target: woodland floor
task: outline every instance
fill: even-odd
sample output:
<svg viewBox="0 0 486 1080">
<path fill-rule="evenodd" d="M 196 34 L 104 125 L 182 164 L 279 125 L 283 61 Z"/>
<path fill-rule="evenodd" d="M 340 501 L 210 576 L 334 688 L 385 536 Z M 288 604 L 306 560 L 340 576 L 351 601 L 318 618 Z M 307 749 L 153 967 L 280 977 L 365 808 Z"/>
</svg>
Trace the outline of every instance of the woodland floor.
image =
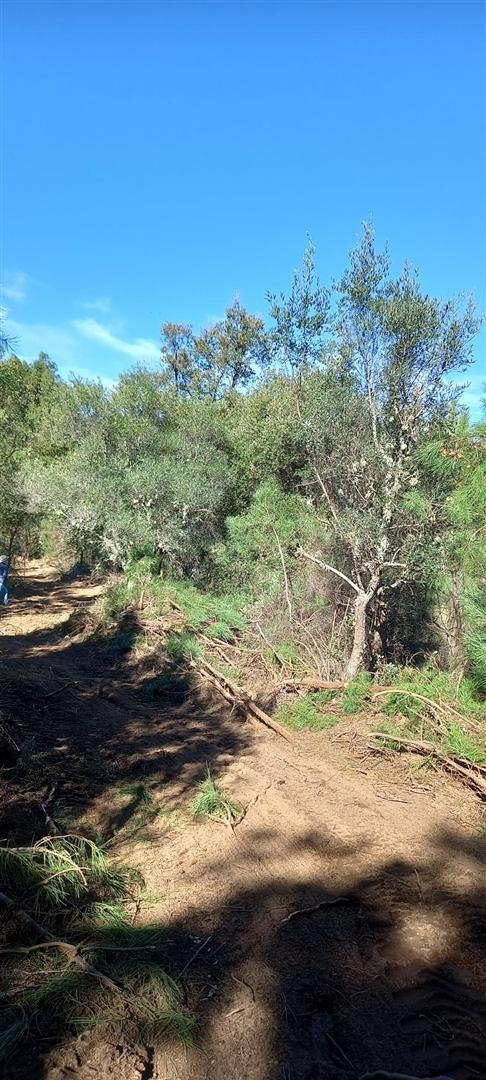
<svg viewBox="0 0 486 1080">
<path fill-rule="evenodd" d="M 149 891 L 159 898 L 144 917 L 169 927 L 174 972 L 180 972 L 204 943 L 184 977 L 189 1004 L 198 1018 L 197 1047 L 188 1051 L 173 1045 L 136 1047 L 109 1029 L 17 1052 L 5 1075 L 33 1080 L 97 1080 L 351 1080 L 383 1070 L 421 1077 L 486 1078 L 486 838 L 480 827 L 480 800 L 453 780 L 433 772 L 422 773 L 400 758 L 358 753 L 351 729 L 296 735 L 293 747 L 263 727 L 242 721 L 214 691 L 196 682 L 169 701 L 150 695 L 155 659 L 141 648 L 129 649 L 138 632 L 132 617 L 111 642 L 83 641 L 78 624 L 101 590 L 86 579 L 63 580 L 42 564 L 32 564 L 0 620 L 1 709 L 22 741 L 33 736 L 48 788 L 57 783 L 53 814 L 62 812 L 71 829 L 120 836 L 116 851 L 126 864 L 141 868 Z M 23 844 L 39 833 L 39 793 L 7 781 L 0 771 L 0 836 Z M 206 767 L 247 812 L 234 830 L 214 822 L 194 822 L 186 810 Z M 137 801 L 119 792 L 127 780 L 147 783 L 162 811 L 147 830 L 129 832 Z"/>
</svg>

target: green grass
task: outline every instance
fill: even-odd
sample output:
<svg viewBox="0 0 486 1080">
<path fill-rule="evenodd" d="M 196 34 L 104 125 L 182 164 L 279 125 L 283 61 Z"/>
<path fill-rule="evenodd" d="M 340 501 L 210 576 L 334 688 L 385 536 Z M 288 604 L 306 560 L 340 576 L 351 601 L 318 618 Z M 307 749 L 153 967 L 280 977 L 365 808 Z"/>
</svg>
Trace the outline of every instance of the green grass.
<svg viewBox="0 0 486 1080">
<path fill-rule="evenodd" d="M 272 651 L 266 654 L 272 663 L 275 659 L 288 665 L 296 671 L 303 668 L 303 663 L 296 644 L 291 640 L 278 643 Z"/>
<path fill-rule="evenodd" d="M 449 723 L 447 726 L 447 734 L 441 741 L 440 745 L 443 752 L 449 756 L 454 757 L 461 758 L 472 764 L 482 765 L 486 765 L 486 739 L 481 740 L 475 739 L 457 723 Z"/>
<path fill-rule="evenodd" d="M 429 711 L 428 703 L 418 700 L 414 695 L 419 695 L 434 703 L 448 705 L 466 717 L 470 716 L 486 722 L 486 704 L 478 698 L 474 682 L 467 678 L 462 679 L 458 685 L 448 672 L 442 671 L 432 662 L 421 668 L 402 668 L 393 683 L 391 689 L 395 688 L 401 692 L 396 694 L 390 693 L 383 698 L 383 711 L 390 715 L 402 714 L 410 721 L 415 721 L 426 716 Z M 410 697 L 402 691 L 410 690 Z"/>
<path fill-rule="evenodd" d="M 339 701 L 340 709 L 344 715 L 352 715 L 360 712 L 363 708 L 372 688 L 372 678 L 368 673 L 364 672 L 357 675 L 348 685 L 341 695 Z"/>
<path fill-rule="evenodd" d="M 5 956 L 0 979 L 0 1058 L 10 1057 L 20 1042 L 33 1035 L 37 1038 L 52 1037 L 52 1023 L 57 1021 L 62 1038 L 70 1028 L 74 1033 L 105 1024 L 117 1024 L 122 1032 L 129 1032 L 135 1040 L 146 1039 L 161 1041 L 175 1036 L 186 1045 L 193 1045 L 194 1019 L 185 1007 L 181 989 L 158 961 L 168 941 L 166 928 L 153 924 L 133 925 L 133 916 L 143 898 L 141 875 L 114 863 L 102 848 L 84 837 L 72 836 L 45 838 L 29 848 L 0 847 L 0 872 L 3 888 L 20 907 L 52 932 L 56 939 L 76 944 L 89 964 L 116 982 L 119 991 L 106 988 L 101 981 L 70 966 L 62 950 L 52 948 Z M 142 807 L 152 808 L 152 797 L 143 784 L 127 784 L 123 791 L 138 799 Z M 15 948 L 24 941 L 15 938 L 6 942 Z M 15 925 L 12 932 L 18 935 L 20 929 Z"/>
<path fill-rule="evenodd" d="M 232 800 L 230 796 L 216 785 L 208 772 L 206 778 L 198 783 L 198 793 L 191 802 L 190 809 L 193 816 L 197 818 L 206 817 L 229 823 L 236 821 L 241 813 L 241 808 Z"/>
<path fill-rule="evenodd" d="M 244 629 L 246 622 L 245 612 L 247 599 L 243 594 L 228 596 L 201 592 L 192 585 L 184 581 L 169 581 L 164 581 L 164 589 L 166 596 L 180 607 L 186 617 L 188 628 L 195 632 L 203 630 L 206 636 L 216 638 L 231 642 L 235 640 L 235 635 Z"/>
<path fill-rule="evenodd" d="M 173 663 L 182 665 L 190 660 L 198 660 L 202 658 L 203 654 L 203 650 L 200 644 L 193 634 L 186 631 L 169 634 L 167 639 L 166 646 L 167 655 Z"/>
<path fill-rule="evenodd" d="M 143 558 L 129 563 L 122 574 L 107 591 L 102 603 L 101 618 L 103 623 L 117 621 L 122 614 L 132 607 L 140 605 L 158 615 L 170 610 L 171 603 L 177 605 L 185 616 L 188 630 L 194 632 L 203 631 L 207 636 L 231 641 L 243 630 L 246 623 L 245 611 L 248 599 L 244 594 L 220 595 L 209 592 L 202 592 L 186 581 L 161 578 L 156 560 Z"/>
<path fill-rule="evenodd" d="M 339 722 L 339 716 L 328 714 L 322 711 L 321 705 L 326 703 L 329 699 L 322 700 L 322 694 L 327 695 L 327 692 L 308 693 L 305 697 L 299 697 L 289 702 L 283 703 L 276 712 L 275 719 L 285 727 L 295 731 L 316 731 L 329 730 Z"/>
</svg>

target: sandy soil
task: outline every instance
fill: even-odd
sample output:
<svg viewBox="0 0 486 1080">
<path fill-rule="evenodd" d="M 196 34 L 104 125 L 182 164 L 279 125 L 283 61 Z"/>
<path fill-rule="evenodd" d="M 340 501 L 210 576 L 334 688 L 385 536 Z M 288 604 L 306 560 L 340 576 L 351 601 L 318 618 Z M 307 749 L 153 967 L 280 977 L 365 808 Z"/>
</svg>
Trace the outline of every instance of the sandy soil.
<svg viewBox="0 0 486 1080">
<path fill-rule="evenodd" d="M 128 618 L 117 639 L 107 645 L 81 639 L 78 623 L 101 589 L 85 580 L 59 580 L 51 569 L 33 564 L 0 622 L 0 678 L 3 712 L 22 740 L 34 736 L 46 777 L 55 780 L 57 805 L 70 815 L 71 826 L 122 837 L 135 807 L 118 791 L 122 780 L 145 780 L 163 811 L 146 835 L 131 834 L 119 847 L 124 861 L 141 869 L 149 891 L 158 897 L 147 917 L 168 927 L 173 945 L 173 971 L 185 971 L 188 1001 L 200 1020 L 196 1050 L 186 1052 L 172 1045 L 134 1046 L 110 1031 L 73 1040 L 67 1031 L 56 1043 L 26 1048 L 12 1060 L 8 1077 L 143 1080 L 350 1080 L 385 1070 L 419 1077 L 486 1078 L 486 841 L 479 831 L 479 800 L 453 780 L 428 774 L 425 782 L 406 764 L 359 753 L 348 731 L 298 735 L 292 747 L 262 727 L 246 724 L 203 684 L 165 699 L 152 693 L 158 657 L 137 646 L 137 620 Z M 245 810 L 235 830 L 215 823 L 195 823 L 186 812 L 196 783 L 207 767 Z M 1 835 L 25 842 L 39 829 L 38 797 L 2 779 Z"/>
</svg>

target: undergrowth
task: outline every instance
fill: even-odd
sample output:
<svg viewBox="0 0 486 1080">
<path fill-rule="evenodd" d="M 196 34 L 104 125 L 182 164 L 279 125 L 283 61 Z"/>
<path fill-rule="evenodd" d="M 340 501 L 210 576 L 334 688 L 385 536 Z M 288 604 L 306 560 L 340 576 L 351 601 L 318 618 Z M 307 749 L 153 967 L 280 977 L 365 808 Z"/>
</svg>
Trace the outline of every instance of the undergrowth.
<svg viewBox="0 0 486 1080">
<path fill-rule="evenodd" d="M 339 707 L 342 713 L 346 715 L 352 715 L 361 711 L 372 690 L 372 677 L 366 672 L 362 672 L 351 681 L 343 692 L 339 700 Z"/>
<path fill-rule="evenodd" d="M 187 632 L 202 632 L 208 637 L 232 642 L 246 625 L 245 609 L 248 601 L 245 594 L 220 595 L 213 593 L 203 593 L 188 581 L 162 578 L 158 572 L 156 560 L 146 558 L 128 563 L 124 572 L 108 589 L 103 600 L 101 611 L 102 624 L 116 621 L 128 609 L 138 607 L 156 615 L 167 613 L 173 605 L 181 609 L 186 621 Z"/>
<path fill-rule="evenodd" d="M 181 632 L 174 632 L 168 635 L 165 647 L 167 655 L 172 662 L 177 665 L 182 665 L 186 662 L 192 660 L 198 660 L 202 658 L 203 654 L 202 646 L 193 633 L 186 631 Z"/>
<path fill-rule="evenodd" d="M 399 750 L 398 738 L 426 740 L 434 746 L 441 755 L 460 759 L 471 765 L 486 765 L 486 705 L 478 697 L 473 681 L 466 678 L 454 681 L 449 673 L 442 671 L 431 663 L 420 669 L 404 668 L 398 674 L 389 692 L 379 696 L 381 710 L 387 716 L 400 718 L 400 726 L 392 722 L 382 721 L 377 725 L 377 729 L 390 735 L 389 739 L 380 740 L 380 745 Z"/>
<path fill-rule="evenodd" d="M 110 1023 L 139 1039 L 177 1037 L 188 1046 L 193 1040 L 194 1019 L 184 1007 L 181 989 L 160 962 L 168 946 L 166 929 L 156 925 L 132 925 L 143 898 L 143 880 L 138 872 L 114 863 L 103 848 L 92 841 L 76 835 L 43 838 L 30 847 L 0 847 L 0 872 L 3 888 L 17 917 L 8 924 L 0 984 L 0 1060 L 12 1054 L 20 1042 L 31 1036 L 49 1039 Z"/>
<path fill-rule="evenodd" d="M 327 730 L 335 726 L 339 721 L 339 716 L 325 712 L 322 707 L 334 696 L 325 690 L 314 693 L 309 693 L 304 697 L 300 697 L 288 702 L 284 702 L 278 709 L 275 716 L 276 720 L 284 726 L 295 731 L 316 731 Z"/>
<path fill-rule="evenodd" d="M 401 714 L 411 721 L 426 715 L 429 709 L 427 702 L 443 703 L 466 717 L 470 716 L 486 722 L 486 705 L 478 696 L 474 683 L 470 678 L 453 679 L 450 673 L 441 670 L 432 662 L 421 668 L 406 667 L 400 670 L 393 682 L 391 690 L 396 690 L 395 695 L 392 691 L 383 698 L 383 711 L 390 715 Z M 426 702 L 419 700 L 426 697 Z"/>
</svg>

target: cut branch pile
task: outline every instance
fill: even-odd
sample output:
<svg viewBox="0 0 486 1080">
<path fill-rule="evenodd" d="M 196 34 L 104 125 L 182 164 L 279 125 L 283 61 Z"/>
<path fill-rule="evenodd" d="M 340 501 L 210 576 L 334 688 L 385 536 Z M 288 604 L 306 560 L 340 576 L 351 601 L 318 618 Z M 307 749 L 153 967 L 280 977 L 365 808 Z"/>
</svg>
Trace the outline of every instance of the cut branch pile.
<svg viewBox="0 0 486 1080">
<path fill-rule="evenodd" d="M 197 669 L 222 695 L 225 699 L 251 719 L 256 720 L 262 723 L 288 742 L 292 744 L 294 740 L 287 731 L 258 706 L 249 695 L 230 679 L 218 671 L 206 661 L 202 661 L 197 664 L 193 661 L 191 666 Z"/>
</svg>

